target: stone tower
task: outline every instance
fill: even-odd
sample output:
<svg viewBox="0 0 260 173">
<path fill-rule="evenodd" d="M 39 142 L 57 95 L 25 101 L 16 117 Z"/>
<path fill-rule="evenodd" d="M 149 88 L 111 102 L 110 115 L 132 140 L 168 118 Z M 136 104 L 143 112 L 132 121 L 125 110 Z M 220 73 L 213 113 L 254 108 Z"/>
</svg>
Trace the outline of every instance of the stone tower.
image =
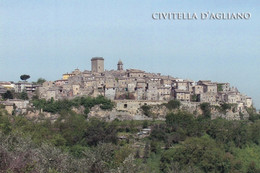
<svg viewBox="0 0 260 173">
<path fill-rule="evenodd" d="M 102 57 L 93 57 L 91 60 L 91 71 L 93 72 L 100 73 L 104 72 L 104 58 Z"/>
<path fill-rule="evenodd" d="M 123 64 L 121 60 L 119 60 L 117 66 L 117 70 L 123 70 Z"/>
</svg>

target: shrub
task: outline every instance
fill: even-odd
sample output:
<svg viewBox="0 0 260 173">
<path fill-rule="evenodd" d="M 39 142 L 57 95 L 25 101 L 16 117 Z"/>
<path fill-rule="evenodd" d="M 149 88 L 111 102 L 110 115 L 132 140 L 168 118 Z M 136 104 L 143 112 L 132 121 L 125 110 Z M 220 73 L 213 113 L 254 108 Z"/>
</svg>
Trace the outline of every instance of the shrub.
<svg viewBox="0 0 260 173">
<path fill-rule="evenodd" d="M 203 113 L 203 116 L 207 118 L 210 118 L 211 116 L 211 107 L 209 103 L 204 103 L 200 104 L 200 107 Z"/>
<path fill-rule="evenodd" d="M 150 117 L 151 115 L 151 111 L 150 113 L 151 108 L 152 107 L 148 105 L 145 105 L 141 106 L 141 108 L 143 112 L 144 115 Z"/>
<path fill-rule="evenodd" d="M 166 106 L 169 110 L 178 109 L 179 108 L 181 104 L 179 100 L 170 100 L 166 105 Z"/>
</svg>

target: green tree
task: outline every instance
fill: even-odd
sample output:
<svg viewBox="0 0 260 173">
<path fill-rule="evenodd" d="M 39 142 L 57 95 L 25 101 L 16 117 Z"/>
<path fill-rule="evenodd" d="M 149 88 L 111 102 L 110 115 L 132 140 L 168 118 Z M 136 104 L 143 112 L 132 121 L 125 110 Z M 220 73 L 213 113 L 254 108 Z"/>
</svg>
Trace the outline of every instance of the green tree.
<svg viewBox="0 0 260 173">
<path fill-rule="evenodd" d="M 177 162 L 179 163 L 181 168 L 186 168 L 187 164 L 196 166 L 200 168 L 203 172 L 229 172 L 230 169 L 229 162 L 224 160 L 225 153 L 221 146 L 221 145 L 218 144 L 213 140 L 208 137 L 203 137 L 201 138 L 190 138 L 186 140 L 183 144 L 177 147 L 168 150 L 162 155 L 161 162 L 161 166 L 160 166 L 162 170 L 167 170 L 167 166 L 168 168 L 171 163 Z"/>
<path fill-rule="evenodd" d="M 47 81 L 43 78 L 39 78 L 36 83 L 40 85 L 41 85 L 45 82 Z"/>
<path fill-rule="evenodd" d="M 99 142 L 100 143 L 106 143 L 110 142 L 115 144 L 117 143 L 117 139 L 116 128 L 113 124 L 106 123 L 108 122 L 101 121 L 95 118 L 91 118 L 89 122 L 86 129 L 84 131 L 84 139 L 82 140 L 83 144 L 91 146 L 97 146 Z"/>
<path fill-rule="evenodd" d="M 11 124 L 8 118 L 8 116 L 4 115 L 3 116 L 0 112 L 0 132 L 3 132 L 5 134 L 9 134 L 10 133 L 12 129 Z"/>
<path fill-rule="evenodd" d="M 166 122 L 167 126 L 171 128 L 173 132 L 174 131 L 178 130 L 178 128 L 181 128 L 189 130 L 189 128 L 191 128 L 193 126 L 194 122 L 194 116 L 191 114 L 187 112 L 180 111 L 176 113 L 170 113 L 166 115 Z"/>
<path fill-rule="evenodd" d="M 2 95 L 3 99 L 6 99 L 4 100 L 9 99 L 13 99 L 13 95 L 11 91 L 7 90 L 7 92 L 3 94 Z"/>
<path fill-rule="evenodd" d="M 77 144 L 83 140 L 85 131 L 87 126 L 87 124 L 84 116 L 75 114 L 70 115 L 66 115 L 66 111 L 61 113 L 63 118 L 57 119 L 59 120 L 55 122 L 55 127 L 58 128 L 62 137 L 57 136 L 54 140 L 54 144 L 64 143 L 63 142 L 63 137 L 66 141 L 66 143 L 68 146 L 72 146 Z"/>
<path fill-rule="evenodd" d="M 166 106 L 169 110 L 178 109 L 179 108 L 181 104 L 179 100 L 170 100 L 166 105 Z"/>
<path fill-rule="evenodd" d="M 144 163 L 146 163 L 148 158 L 149 158 L 150 151 L 150 147 L 149 142 L 146 142 L 144 150 L 144 156 L 143 157 Z"/>
<path fill-rule="evenodd" d="M 247 172 L 248 173 L 259 173 L 260 171 L 260 169 L 257 169 L 256 166 L 255 162 L 251 162 L 248 167 Z"/>
<path fill-rule="evenodd" d="M 249 128 L 250 135 L 251 141 L 252 141 L 258 145 L 260 145 L 260 132 L 259 134 L 260 130 L 260 120 L 258 120 L 254 122 Z"/>
<path fill-rule="evenodd" d="M 165 141 L 166 139 L 166 133 L 164 128 L 166 128 L 162 126 L 164 125 L 158 126 L 159 125 L 153 126 L 152 131 L 150 135 L 150 137 L 152 140 Z"/>
<path fill-rule="evenodd" d="M 144 120 L 142 124 L 143 129 L 144 128 L 148 128 L 148 124 L 149 124 L 147 120 Z"/>
<path fill-rule="evenodd" d="M 143 112 L 144 115 L 150 117 L 151 116 L 151 112 L 150 109 L 151 111 L 151 106 L 147 105 L 143 105 L 142 107 L 141 105 L 141 108 Z"/>
<path fill-rule="evenodd" d="M 28 100 L 28 96 L 26 91 L 22 91 L 19 96 L 20 99 L 24 100 Z"/>
<path fill-rule="evenodd" d="M 217 84 L 217 90 L 218 92 L 223 91 L 223 88 L 221 84 Z"/>
<path fill-rule="evenodd" d="M 203 116 L 207 118 L 210 118 L 211 116 L 211 107 L 209 103 L 203 102 L 205 103 L 200 104 L 200 107 L 203 113 Z"/>
<path fill-rule="evenodd" d="M 20 76 L 20 79 L 25 81 L 30 78 L 30 75 L 24 74 Z"/>
<path fill-rule="evenodd" d="M 194 95 L 191 95 L 191 101 L 196 102 L 198 101 L 197 95 L 196 94 L 192 94 Z"/>
<path fill-rule="evenodd" d="M 224 113 L 226 113 L 226 111 L 231 109 L 232 107 L 232 105 L 227 103 L 222 103 L 221 106 L 221 111 Z"/>
</svg>

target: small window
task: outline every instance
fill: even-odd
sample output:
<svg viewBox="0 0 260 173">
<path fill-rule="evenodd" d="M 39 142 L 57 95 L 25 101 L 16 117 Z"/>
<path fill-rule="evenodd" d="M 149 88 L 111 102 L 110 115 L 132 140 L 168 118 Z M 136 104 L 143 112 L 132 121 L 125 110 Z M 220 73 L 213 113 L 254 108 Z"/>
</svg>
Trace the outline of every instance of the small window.
<svg viewBox="0 0 260 173">
<path fill-rule="evenodd" d="M 127 108 L 127 104 L 124 104 L 124 108 Z"/>
</svg>

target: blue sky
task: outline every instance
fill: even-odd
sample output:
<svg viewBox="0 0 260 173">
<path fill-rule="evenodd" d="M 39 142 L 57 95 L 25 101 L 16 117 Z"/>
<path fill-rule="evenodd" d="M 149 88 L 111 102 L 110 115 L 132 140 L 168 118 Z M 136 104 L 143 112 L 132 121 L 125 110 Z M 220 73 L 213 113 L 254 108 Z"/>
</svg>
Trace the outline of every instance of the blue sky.
<svg viewBox="0 0 260 173">
<path fill-rule="evenodd" d="M 63 73 L 69 72 L 78 67 L 80 70 L 90 69 L 90 59 L 95 56 L 103 56 L 105 60 L 105 69 L 115 69 L 118 59 L 122 60 L 125 68 L 136 68 L 145 70 L 149 72 L 160 72 L 165 75 L 196 80 L 205 79 L 222 82 L 228 82 L 235 86 L 242 92 L 252 97 L 256 107 L 260 109 L 260 67 L 260 0 L 247 1 L 237 0 L 225 0 L 211 1 L 199 0 L 195 1 L 187 0 L 130 0 L 96 1 L 68 0 L 34 0 L 0 0 L 0 81 L 18 81 L 21 74 L 31 74 L 31 80 L 36 80 L 41 77 L 51 80 L 59 79 Z M 214 12 L 250 12 L 252 16 L 249 20 L 230 21 L 200 20 L 187 21 L 183 20 L 166 20 L 156 21 L 152 19 L 152 12 L 187 12 L 200 14 L 207 11 Z"/>
</svg>

